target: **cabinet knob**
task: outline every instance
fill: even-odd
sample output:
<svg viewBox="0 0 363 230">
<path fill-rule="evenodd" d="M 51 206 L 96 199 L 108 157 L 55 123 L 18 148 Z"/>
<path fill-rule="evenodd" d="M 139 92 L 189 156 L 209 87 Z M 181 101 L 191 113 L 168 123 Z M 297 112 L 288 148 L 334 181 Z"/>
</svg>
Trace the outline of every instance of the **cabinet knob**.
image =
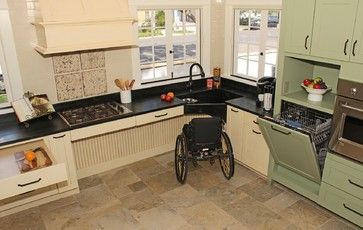
<svg viewBox="0 0 363 230">
<path fill-rule="evenodd" d="M 358 93 L 358 92 L 357 88 L 351 88 L 350 91 L 351 91 L 351 95 L 354 96 Z"/>
</svg>

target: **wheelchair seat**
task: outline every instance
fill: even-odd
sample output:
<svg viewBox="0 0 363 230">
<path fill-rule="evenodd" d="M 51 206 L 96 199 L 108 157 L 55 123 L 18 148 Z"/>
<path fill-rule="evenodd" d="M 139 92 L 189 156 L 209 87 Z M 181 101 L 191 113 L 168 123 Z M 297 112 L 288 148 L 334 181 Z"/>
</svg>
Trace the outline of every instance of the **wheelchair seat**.
<svg viewBox="0 0 363 230">
<path fill-rule="evenodd" d="M 204 149 L 213 150 L 220 147 L 220 142 L 222 130 L 222 119 L 215 117 L 209 118 L 193 118 L 189 124 L 185 124 L 183 128 L 183 132 L 187 139 L 187 145 L 189 150 L 193 152 L 200 151 Z"/>
</svg>

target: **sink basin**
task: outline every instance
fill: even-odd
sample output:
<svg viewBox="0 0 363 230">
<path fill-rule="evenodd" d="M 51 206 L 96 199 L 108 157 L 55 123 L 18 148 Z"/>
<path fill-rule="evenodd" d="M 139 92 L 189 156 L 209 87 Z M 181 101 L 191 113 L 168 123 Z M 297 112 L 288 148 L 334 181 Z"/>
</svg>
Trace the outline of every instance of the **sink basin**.
<svg viewBox="0 0 363 230">
<path fill-rule="evenodd" d="M 197 99 L 191 98 L 183 98 L 182 100 L 187 103 L 189 104 L 193 103 L 197 103 L 199 101 Z"/>
<path fill-rule="evenodd" d="M 232 93 L 227 91 L 221 90 L 207 90 L 209 91 L 194 92 L 186 94 L 178 95 L 177 97 L 188 103 L 199 103 L 197 104 L 206 103 L 223 103 L 228 100 L 236 98 L 241 97 L 240 95 Z"/>
<path fill-rule="evenodd" d="M 212 116 L 220 117 L 226 121 L 226 107 L 225 101 L 243 96 L 219 89 L 214 90 L 210 90 L 197 92 L 193 92 L 179 95 L 176 97 L 180 99 L 187 103 L 184 107 L 184 114 L 208 114 Z"/>
</svg>

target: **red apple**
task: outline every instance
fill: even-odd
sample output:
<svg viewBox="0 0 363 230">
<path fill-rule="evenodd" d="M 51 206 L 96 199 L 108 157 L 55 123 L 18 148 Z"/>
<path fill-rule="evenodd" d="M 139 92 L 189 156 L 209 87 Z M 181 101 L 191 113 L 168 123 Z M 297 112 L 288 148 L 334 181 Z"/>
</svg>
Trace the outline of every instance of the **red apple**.
<svg viewBox="0 0 363 230">
<path fill-rule="evenodd" d="M 168 94 L 165 98 L 165 101 L 170 102 L 174 99 L 169 95 Z"/>
<path fill-rule="evenodd" d="M 307 86 L 312 82 L 310 79 L 304 79 L 303 83 L 306 87 Z"/>
<path fill-rule="evenodd" d="M 166 99 L 166 95 L 165 94 L 161 94 L 160 98 L 161 100 L 165 100 Z"/>
<path fill-rule="evenodd" d="M 321 89 L 321 85 L 319 84 L 314 84 L 313 87 L 315 89 Z"/>
</svg>

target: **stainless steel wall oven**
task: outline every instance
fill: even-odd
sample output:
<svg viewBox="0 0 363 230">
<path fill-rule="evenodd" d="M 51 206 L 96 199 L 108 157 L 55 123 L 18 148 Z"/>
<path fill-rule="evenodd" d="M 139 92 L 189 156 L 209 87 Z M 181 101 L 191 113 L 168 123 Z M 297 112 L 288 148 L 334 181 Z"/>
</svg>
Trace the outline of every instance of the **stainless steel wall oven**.
<svg viewBox="0 0 363 230">
<path fill-rule="evenodd" d="M 329 145 L 329 147 L 332 151 L 363 163 L 363 84 L 345 80 L 339 80 L 337 91 L 338 95 L 335 106 L 333 121 L 333 133 Z"/>
</svg>

